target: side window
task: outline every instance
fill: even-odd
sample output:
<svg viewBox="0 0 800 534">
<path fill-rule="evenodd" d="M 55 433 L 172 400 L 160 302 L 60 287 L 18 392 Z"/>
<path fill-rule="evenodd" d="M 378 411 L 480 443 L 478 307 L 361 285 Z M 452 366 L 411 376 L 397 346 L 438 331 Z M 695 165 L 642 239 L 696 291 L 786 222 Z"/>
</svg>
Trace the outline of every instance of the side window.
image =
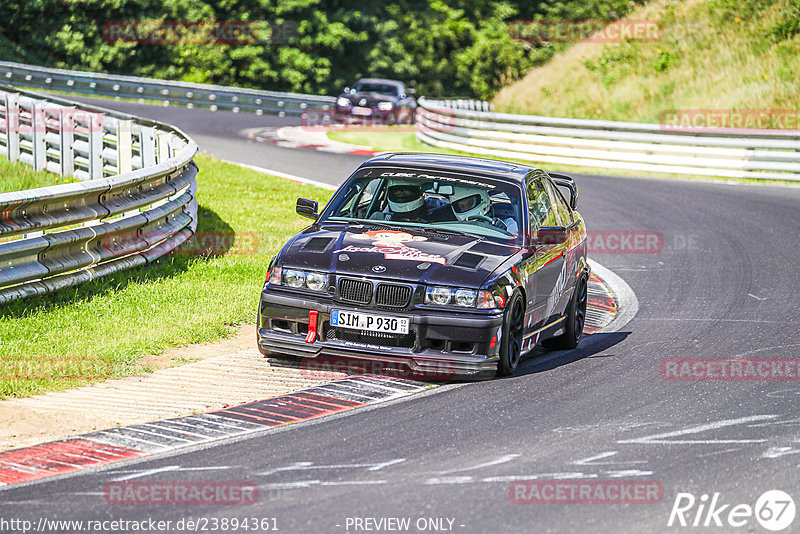
<svg viewBox="0 0 800 534">
<path fill-rule="evenodd" d="M 367 218 L 368 216 L 367 211 L 378 187 L 381 181 L 380 179 L 371 179 L 368 183 L 359 197 L 357 206 L 352 215 L 356 218 Z"/>
<path fill-rule="evenodd" d="M 573 221 L 572 213 L 567 203 L 558 188 L 548 180 L 545 181 L 545 186 L 549 193 L 555 214 L 561 226 L 567 227 L 571 225 Z"/>
<path fill-rule="evenodd" d="M 358 180 L 351 184 L 338 208 L 332 215 L 340 217 L 364 218 L 371 201 L 381 181 L 380 179 L 373 178 L 366 182 L 363 180 Z"/>
<path fill-rule="evenodd" d="M 381 180 L 377 179 L 372 179 L 367 185 L 363 193 L 359 202 L 359 206 L 371 202 L 374 195 Z"/>
<path fill-rule="evenodd" d="M 532 232 L 543 226 L 556 226 L 560 224 L 555 217 L 555 213 L 552 207 L 549 195 L 545 189 L 540 178 L 529 181 L 526 190 L 528 205 L 530 228 Z"/>
</svg>

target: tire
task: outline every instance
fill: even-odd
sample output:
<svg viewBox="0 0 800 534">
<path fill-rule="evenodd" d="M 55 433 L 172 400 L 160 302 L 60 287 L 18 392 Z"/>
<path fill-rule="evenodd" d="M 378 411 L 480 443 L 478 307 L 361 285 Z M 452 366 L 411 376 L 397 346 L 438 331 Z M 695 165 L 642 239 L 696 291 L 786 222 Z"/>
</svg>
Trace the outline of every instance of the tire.
<svg viewBox="0 0 800 534">
<path fill-rule="evenodd" d="M 525 316 L 525 302 L 522 296 L 519 292 L 515 292 L 510 299 L 507 304 L 504 316 L 502 330 L 502 337 L 500 345 L 500 353 L 497 371 L 497 376 L 501 377 L 513 375 L 520 361 L 522 353 L 522 346 Z"/>
<path fill-rule="evenodd" d="M 567 350 L 576 348 L 583 334 L 586 316 L 586 309 L 588 298 L 588 281 L 586 275 L 582 275 L 579 279 L 567 310 L 565 330 L 563 334 L 550 340 L 545 346 L 548 348 Z"/>
</svg>

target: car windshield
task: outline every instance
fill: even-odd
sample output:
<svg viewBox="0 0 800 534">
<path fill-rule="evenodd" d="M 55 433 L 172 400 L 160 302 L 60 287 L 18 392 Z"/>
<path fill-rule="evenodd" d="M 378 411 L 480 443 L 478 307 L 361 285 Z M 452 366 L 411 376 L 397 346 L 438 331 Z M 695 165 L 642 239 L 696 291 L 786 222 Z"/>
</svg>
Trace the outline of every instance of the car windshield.
<svg viewBox="0 0 800 534">
<path fill-rule="evenodd" d="M 360 171 L 341 187 L 322 214 L 322 221 L 370 222 L 383 225 L 437 228 L 444 232 L 462 233 L 482 238 L 516 244 L 521 243 L 521 189 L 517 185 L 487 178 L 436 171 L 426 172 L 415 169 L 404 169 L 371 167 Z"/>
<path fill-rule="evenodd" d="M 396 96 L 400 94 L 399 86 L 392 84 L 365 82 L 356 83 L 351 92 L 355 93 L 360 92 L 366 92 L 375 93 L 392 96 Z"/>
</svg>

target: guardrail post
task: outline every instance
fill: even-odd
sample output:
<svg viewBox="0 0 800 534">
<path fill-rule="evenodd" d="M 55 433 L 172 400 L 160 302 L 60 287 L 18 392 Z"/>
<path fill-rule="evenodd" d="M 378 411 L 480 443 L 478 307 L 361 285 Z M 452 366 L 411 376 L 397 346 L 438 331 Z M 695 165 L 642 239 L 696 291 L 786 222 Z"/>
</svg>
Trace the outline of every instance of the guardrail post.
<svg viewBox="0 0 800 534">
<path fill-rule="evenodd" d="M 155 139 L 156 131 L 154 127 L 146 127 L 142 126 L 140 130 L 140 154 L 143 168 L 155 165 L 156 163 L 156 143 Z"/>
<path fill-rule="evenodd" d="M 118 119 L 116 124 L 117 146 L 117 158 L 118 174 L 132 171 L 132 129 L 133 121 Z"/>
<path fill-rule="evenodd" d="M 103 158 L 102 154 L 103 146 L 103 117 L 101 114 L 89 113 L 88 130 L 89 151 L 88 158 L 88 170 L 90 179 L 101 179 L 103 176 Z"/>
<path fill-rule="evenodd" d="M 157 150 L 157 162 L 162 163 L 171 157 L 170 140 L 170 134 L 167 132 L 159 132 L 156 134 Z"/>
<path fill-rule="evenodd" d="M 45 141 L 46 130 L 45 107 L 37 102 L 31 105 L 30 110 L 32 137 L 32 150 L 33 166 L 35 170 L 46 170 L 46 139 Z"/>
<path fill-rule="evenodd" d="M 7 158 L 10 162 L 19 160 L 20 151 L 19 146 L 19 94 L 13 93 L 7 93 L 5 97 L 6 118 L 5 125 L 5 130 L 7 147 Z"/>
<path fill-rule="evenodd" d="M 74 135 L 76 125 L 74 115 L 76 111 L 75 107 L 70 108 L 62 107 L 59 111 L 60 149 L 59 147 L 60 157 L 60 175 L 67 176 L 74 174 L 74 151 L 73 149 Z"/>
</svg>

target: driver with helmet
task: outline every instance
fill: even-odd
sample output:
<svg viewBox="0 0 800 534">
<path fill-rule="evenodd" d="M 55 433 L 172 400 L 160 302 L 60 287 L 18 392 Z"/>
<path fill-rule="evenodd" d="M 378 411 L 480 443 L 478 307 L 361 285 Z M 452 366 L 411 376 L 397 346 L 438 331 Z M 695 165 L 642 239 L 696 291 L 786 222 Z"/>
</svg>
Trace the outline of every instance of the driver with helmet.
<svg viewBox="0 0 800 534">
<path fill-rule="evenodd" d="M 427 222 L 428 209 L 426 205 L 424 194 L 418 185 L 406 183 L 393 183 L 387 187 L 387 198 L 388 204 L 384 211 L 376 213 L 370 218 L 390 221 L 407 222 Z"/>
</svg>

